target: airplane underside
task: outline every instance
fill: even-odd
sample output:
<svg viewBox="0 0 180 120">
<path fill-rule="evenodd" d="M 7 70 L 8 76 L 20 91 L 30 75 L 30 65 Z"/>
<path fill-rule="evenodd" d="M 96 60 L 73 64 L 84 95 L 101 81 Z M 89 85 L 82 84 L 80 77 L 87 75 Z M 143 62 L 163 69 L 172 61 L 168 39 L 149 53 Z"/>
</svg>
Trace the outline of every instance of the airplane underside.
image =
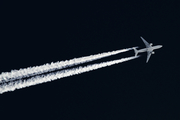
<svg viewBox="0 0 180 120">
<path fill-rule="evenodd" d="M 162 47 L 162 45 L 160 45 L 152 46 L 152 42 L 150 45 L 144 38 L 140 37 L 144 43 L 146 47 L 147 48 L 142 48 L 144 49 L 137 50 L 136 47 L 134 49 L 133 47 L 135 54 L 136 57 L 138 54 L 138 53 L 147 52 L 147 57 L 146 64 L 149 60 L 151 55 L 152 54 L 156 53 L 152 50 L 158 49 Z"/>
</svg>

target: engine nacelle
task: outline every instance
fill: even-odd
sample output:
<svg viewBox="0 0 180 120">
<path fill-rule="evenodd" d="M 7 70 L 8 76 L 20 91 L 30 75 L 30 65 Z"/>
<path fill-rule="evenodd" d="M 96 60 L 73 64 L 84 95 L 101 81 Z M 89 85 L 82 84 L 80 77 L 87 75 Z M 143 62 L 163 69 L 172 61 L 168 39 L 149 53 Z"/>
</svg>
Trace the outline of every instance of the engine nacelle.
<svg viewBox="0 0 180 120">
<path fill-rule="evenodd" d="M 152 44 L 154 43 L 150 43 L 150 46 L 154 45 Z"/>
<path fill-rule="evenodd" d="M 154 50 L 153 52 L 150 53 L 155 54 Z"/>
</svg>

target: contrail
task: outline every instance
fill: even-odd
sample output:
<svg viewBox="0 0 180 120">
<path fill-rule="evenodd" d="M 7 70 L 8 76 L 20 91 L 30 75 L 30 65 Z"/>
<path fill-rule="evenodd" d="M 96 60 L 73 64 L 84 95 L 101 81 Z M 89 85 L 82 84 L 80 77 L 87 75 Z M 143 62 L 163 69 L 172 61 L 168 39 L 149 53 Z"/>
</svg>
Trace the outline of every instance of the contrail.
<svg viewBox="0 0 180 120">
<path fill-rule="evenodd" d="M 64 70 L 53 73 L 50 73 L 46 75 L 42 75 L 36 76 L 26 80 L 21 80 L 13 81 L 8 83 L 4 83 L 0 85 L 0 93 L 2 93 L 10 91 L 15 91 L 13 90 L 27 87 L 34 85 L 36 85 L 38 84 L 47 82 L 62 78 L 79 74 L 86 72 L 87 72 L 101 68 L 108 66 L 109 66 L 120 63 L 134 59 L 140 57 L 138 56 L 132 56 L 134 57 L 129 57 L 116 60 L 112 61 L 104 62 L 97 64 L 88 65 L 84 67 L 80 66 L 80 67 Z"/>
<path fill-rule="evenodd" d="M 92 61 L 106 57 L 128 51 L 134 49 L 132 48 L 128 48 L 126 49 L 118 50 L 110 52 L 106 52 L 98 54 L 88 56 L 77 58 L 72 59 L 70 60 L 60 61 L 53 63 L 53 62 L 49 64 L 49 63 L 39 66 L 30 67 L 17 70 L 11 70 L 11 72 L 2 72 L 0 75 L 0 83 L 2 83 L 19 79 L 27 77 L 32 77 L 30 76 L 38 75 L 43 73 L 50 72 L 55 70 L 59 70 L 60 69 L 69 67 L 80 64 Z"/>
</svg>

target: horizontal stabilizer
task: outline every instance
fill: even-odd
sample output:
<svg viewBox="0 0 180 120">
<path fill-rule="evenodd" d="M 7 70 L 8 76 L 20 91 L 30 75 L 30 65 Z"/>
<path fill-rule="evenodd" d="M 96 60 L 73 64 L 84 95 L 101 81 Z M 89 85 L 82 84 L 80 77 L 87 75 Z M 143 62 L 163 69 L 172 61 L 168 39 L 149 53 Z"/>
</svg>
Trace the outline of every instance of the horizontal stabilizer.
<svg viewBox="0 0 180 120">
<path fill-rule="evenodd" d="M 138 54 L 138 50 L 135 48 L 139 48 L 137 47 L 133 47 L 135 54 L 136 57 Z"/>
</svg>

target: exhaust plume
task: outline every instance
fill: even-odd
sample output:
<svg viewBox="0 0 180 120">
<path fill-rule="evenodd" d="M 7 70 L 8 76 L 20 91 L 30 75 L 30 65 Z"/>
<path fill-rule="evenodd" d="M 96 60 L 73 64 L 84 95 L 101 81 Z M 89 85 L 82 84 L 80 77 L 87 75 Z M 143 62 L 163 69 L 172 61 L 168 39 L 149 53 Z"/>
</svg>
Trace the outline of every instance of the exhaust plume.
<svg viewBox="0 0 180 120">
<path fill-rule="evenodd" d="M 134 49 L 132 48 L 128 48 L 126 49 L 118 50 L 110 52 L 106 52 L 99 54 L 93 55 L 77 58 L 72 59 L 70 60 L 60 61 L 53 63 L 53 62 L 49 64 L 49 63 L 39 66 L 30 67 L 17 70 L 11 70 L 11 72 L 2 72 L 0 75 L 0 83 L 2 83 L 15 80 L 33 76 L 35 75 L 44 74 L 42 73 L 50 72 L 56 70 L 61 70 L 59 69 L 65 68 L 76 65 L 92 61 L 106 57 L 128 51 Z"/>
<path fill-rule="evenodd" d="M 134 59 L 140 57 L 138 56 L 132 56 L 134 57 L 121 58 L 123 59 L 116 60 L 105 62 L 100 63 L 96 64 L 88 65 L 84 67 L 80 66 L 80 67 L 64 70 L 53 73 L 50 73 L 46 75 L 42 75 L 36 76 L 26 80 L 21 80 L 13 81 L 1 84 L 0 87 L 0 93 L 2 93 L 10 91 L 15 91 L 13 90 L 27 87 L 34 85 L 36 85 L 38 84 L 52 81 L 58 79 L 62 78 L 79 74 L 86 72 L 87 72 L 101 68 L 108 66 L 109 66 L 120 63 Z"/>
</svg>

